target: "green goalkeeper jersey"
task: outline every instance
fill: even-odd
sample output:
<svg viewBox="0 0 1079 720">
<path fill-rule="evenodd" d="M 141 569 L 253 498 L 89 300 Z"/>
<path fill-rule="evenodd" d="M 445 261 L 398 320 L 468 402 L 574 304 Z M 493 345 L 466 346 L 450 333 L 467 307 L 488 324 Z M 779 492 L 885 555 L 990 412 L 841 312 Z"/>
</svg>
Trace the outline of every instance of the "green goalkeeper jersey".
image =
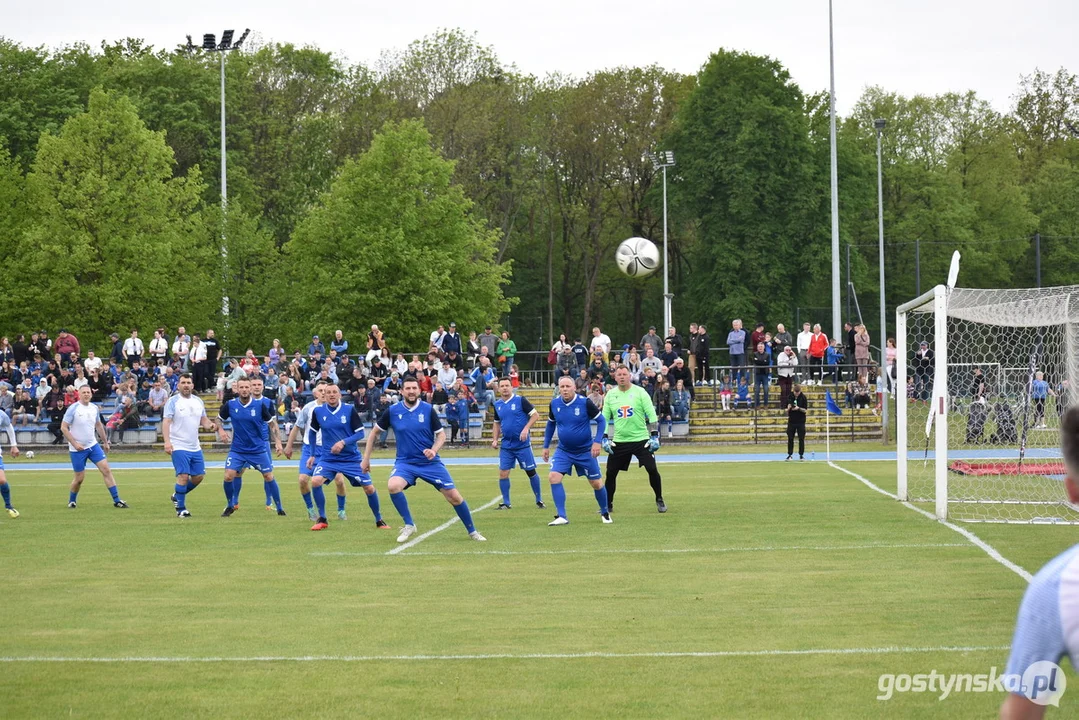
<svg viewBox="0 0 1079 720">
<path fill-rule="evenodd" d="M 622 391 L 616 386 L 606 393 L 603 404 L 603 413 L 609 424 L 613 423 L 614 428 L 612 438 L 615 443 L 647 440 L 650 436 L 648 424 L 658 422 L 658 417 L 651 398 L 644 389 L 636 385 L 631 385 L 627 391 Z"/>
</svg>

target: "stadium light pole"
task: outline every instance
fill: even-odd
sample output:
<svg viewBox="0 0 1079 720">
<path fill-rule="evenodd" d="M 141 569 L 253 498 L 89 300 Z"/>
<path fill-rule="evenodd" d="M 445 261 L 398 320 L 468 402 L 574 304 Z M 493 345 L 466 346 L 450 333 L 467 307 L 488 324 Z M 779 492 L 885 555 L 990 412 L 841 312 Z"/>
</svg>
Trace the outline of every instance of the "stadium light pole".
<svg viewBox="0 0 1079 720">
<path fill-rule="evenodd" d="M 885 297 L 884 231 L 883 210 L 882 175 L 882 136 L 886 123 L 886 119 L 876 119 L 873 124 L 876 131 L 877 149 L 878 213 L 878 239 L 880 302 L 880 367 L 883 372 L 888 373 L 887 358 L 887 331 Z M 889 437 L 889 394 L 886 381 L 884 391 L 882 395 L 882 432 L 886 444 Z"/>
<path fill-rule="evenodd" d="M 829 12 L 828 16 L 829 26 L 830 82 L 830 151 L 831 173 L 831 223 L 832 257 L 832 304 L 833 338 L 839 337 L 842 326 L 841 317 L 840 265 L 838 189 L 837 149 L 836 144 L 836 128 L 834 50 L 832 23 L 832 0 L 829 0 Z"/>
<path fill-rule="evenodd" d="M 668 243 L 667 200 L 667 168 L 675 166 L 674 152 L 669 150 L 656 153 L 648 153 L 647 157 L 651 160 L 655 170 L 662 170 L 663 180 L 663 247 L 664 265 L 663 286 L 664 308 L 664 333 L 673 325 L 672 308 L 673 296 L 669 291 L 669 266 Z"/>
<path fill-rule="evenodd" d="M 227 167 L 226 142 L 225 59 L 226 53 L 240 48 L 250 32 L 249 28 L 244 30 L 239 39 L 233 42 L 235 31 L 230 29 L 223 31 L 219 42 L 213 33 L 203 34 L 202 50 L 209 52 L 218 52 L 220 56 L 220 114 L 221 118 L 220 151 L 221 158 L 220 167 L 222 225 L 222 243 L 221 248 L 222 264 L 225 276 L 222 287 L 221 310 L 225 326 L 223 334 L 226 343 L 228 338 L 229 299 L 227 291 L 227 268 L 228 254 L 225 242 L 225 220 L 227 212 Z M 190 54 L 195 49 L 190 35 L 187 35 L 187 49 Z"/>
</svg>

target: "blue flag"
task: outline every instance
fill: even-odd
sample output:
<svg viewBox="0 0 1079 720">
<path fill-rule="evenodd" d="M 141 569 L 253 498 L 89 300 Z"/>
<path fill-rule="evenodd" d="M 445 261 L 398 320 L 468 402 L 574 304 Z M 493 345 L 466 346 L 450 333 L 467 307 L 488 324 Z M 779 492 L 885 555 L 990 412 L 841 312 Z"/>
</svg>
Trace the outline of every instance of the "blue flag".
<svg viewBox="0 0 1079 720">
<path fill-rule="evenodd" d="M 836 415 L 841 415 L 843 414 L 842 410 L 833 397 L 830 391 L 826 390 L 826 408 L 829 413 Z"/>
</svg>

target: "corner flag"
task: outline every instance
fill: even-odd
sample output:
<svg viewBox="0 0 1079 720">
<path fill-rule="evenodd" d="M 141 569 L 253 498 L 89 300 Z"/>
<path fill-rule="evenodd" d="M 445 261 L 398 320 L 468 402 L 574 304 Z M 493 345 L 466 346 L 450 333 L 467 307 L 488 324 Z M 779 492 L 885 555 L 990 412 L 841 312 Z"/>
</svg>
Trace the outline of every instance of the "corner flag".
<svg viewBox="0 0 1079 720">
<path fill-rule="evenodd" d="M 826 390 L 826 408 L 829 413 L 836 415 L 842 415 L 843 413 L 841 408 L 835 401 L 830 391 Z"/>
</svg>

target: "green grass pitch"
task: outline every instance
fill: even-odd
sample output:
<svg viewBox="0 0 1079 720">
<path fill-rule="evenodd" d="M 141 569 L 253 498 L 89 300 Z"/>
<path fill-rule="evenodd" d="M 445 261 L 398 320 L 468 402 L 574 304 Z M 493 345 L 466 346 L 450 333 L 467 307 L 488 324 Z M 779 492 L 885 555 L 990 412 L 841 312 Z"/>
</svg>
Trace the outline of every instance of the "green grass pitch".
<svg viewBox="0 0 1079 720">
<path fill-rule="evenodd" d="M 66 508 L 69 472 L 8 472 L 20 519 L 0 518 L 3 567 L 0 648 L 0 714 L 4 717 L 382 717 L 386 718 L 747 717 L 984 717 L 996 714 L 1000 694 L 898 694 L 887 702 L 876 700 L 880 673 L 988 673 L 994 665 L 1002 673 L 1024 581 L 948 528 L 916 514 L 823 463 L 662 464 L 669 514 L 658 515 L 643 471 L 635 468 L 621 476 L 612 526 L 600 524 L 591 490 L 582 479 L 568 480 L 570 526 L 547 528 L 552 511 L 534 508 L 523 473 L 513 473 L 514 509 L 477 512 L 476 525 L 490 541 L 476 544 L 457 523 L 394 556 L 396 532 L 376 531 L 362 493 L 350 493 L 348 522 L 332 521 L 328 532 L 312 533 L 290 469 L 278 472 L 289 518 L 267 513 L 260 483 L 247 479 L 239 513 L 224 520 L 220 470 L 189 496 L 190 520 L 177 520 L 170 504 L 171 472 L 126 470 L 115 473 L 128 510 L 114 510 L 98 475 L 89 473 L 76 511 Z M 1076 540 L 1068 527 L 969 526 L 1006 557 L 1032 571 Z M 450 468 L 473 509 L 497 497 L 497 474 L 492 467 Z M 455 516 L 438 492 L 422 484 L 408 494 L 421 533 Z M 861 462 L 843 466 L 894 492 L 895 463 Z M 401 525 L 385 491 L 386 467 L 373 471 L 387 521 Z"/>
</svg>

